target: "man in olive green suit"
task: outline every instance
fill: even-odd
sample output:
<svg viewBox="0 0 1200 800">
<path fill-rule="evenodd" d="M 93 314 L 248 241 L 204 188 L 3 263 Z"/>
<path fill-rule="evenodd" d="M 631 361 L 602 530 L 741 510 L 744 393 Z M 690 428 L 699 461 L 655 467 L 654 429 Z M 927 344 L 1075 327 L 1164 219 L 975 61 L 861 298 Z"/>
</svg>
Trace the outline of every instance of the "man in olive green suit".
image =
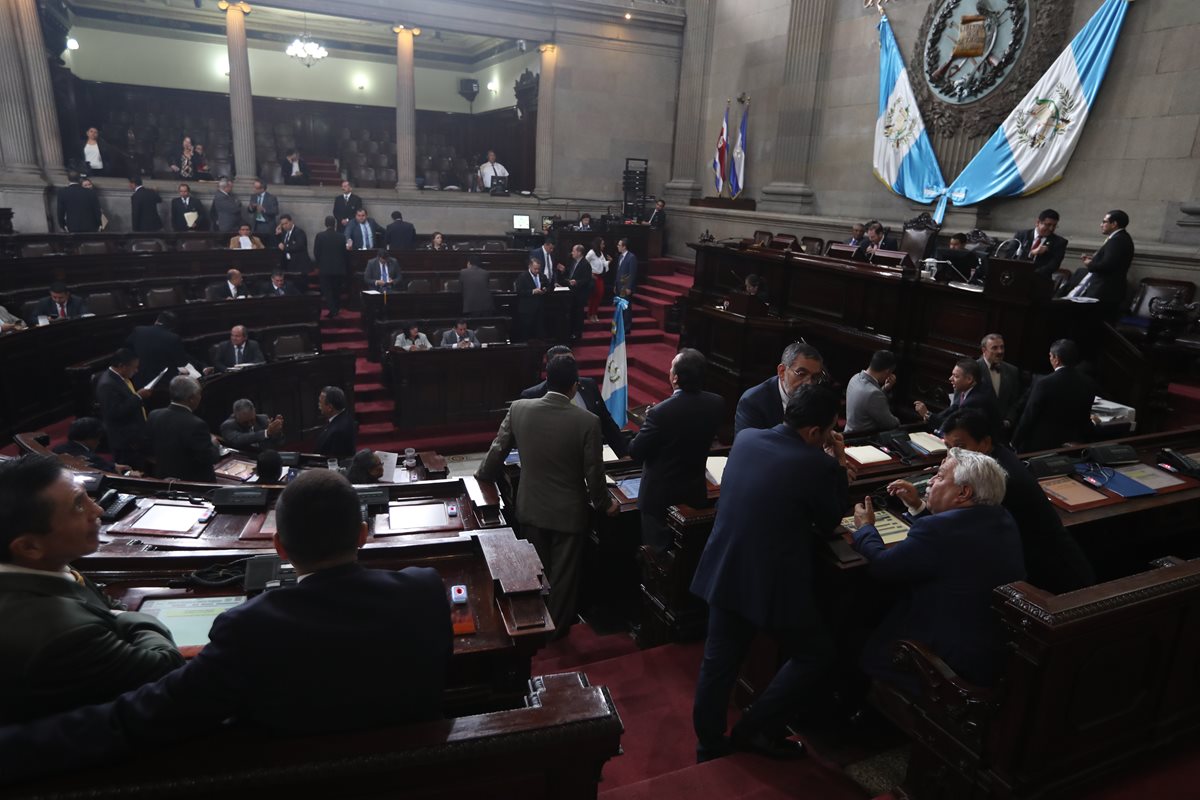
<svg viewBox="0 0 1200 800">
<path fill-rule="evenodd" d="M 23 722 L 55 712 L 111 700 L 123 692 L 156 680 L 184 663 L 167 629 L 151 615 L 118 610 L 96 587 L 70 568 L 68 563 L 98 549 L 101 510 L 52 457 L 30 455 L 0 465 L 0 654 L 0 724 Z"/>
<path fill-rule="evenodd" d="M 516 505 L 522 536 L 533 544 L 541 560 L 550 586 L 548 607 L 560 637 L 565 635 L 575 618 L 584 540 L 590 521 L 589 506 L 615 514 L 620 505 L 608 497 L 602 462 L 600 420 L 575 402 L 579 372 L 573 356 L 563 355 L 552 358 L 547 366 L 547 392 L 542 398 L 514 401 L 475 477 L 491 481 L 499 477 L 505 458 L 514 446 L 519 450 L 521 466 Z"/>
</svg>

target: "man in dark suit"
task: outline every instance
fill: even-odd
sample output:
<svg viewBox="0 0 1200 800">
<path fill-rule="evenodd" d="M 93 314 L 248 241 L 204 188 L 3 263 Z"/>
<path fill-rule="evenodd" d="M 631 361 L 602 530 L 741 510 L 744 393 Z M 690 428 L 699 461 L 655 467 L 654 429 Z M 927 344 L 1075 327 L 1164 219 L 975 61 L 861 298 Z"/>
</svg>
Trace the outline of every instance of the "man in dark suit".
<svg viewBox="0 0 1200 800">
<path fill-rule="evenodd" d="M 70 568 L 70 564 L 98 548 L 101 510 L 53 457 L 29 455 L 0 464 L 0 647 L 6 656 L 0 660 L 0 678 L 6 690 L 0 694 L 0 724 L 18 723 L 107 700 L 162 676 L 184 663 L 165 627 L 151 615 L 122 611 L 95 586 Z M 8 769 L 0 769 L 9 778 Z"/>
<path fill-rule="evenodd" d="M 571 293 L 571 315 L 570 334 L 572 342 L 577 342 L 582 338 L 586 305 L 592 290 L 592 282 L 593 278 L 590 263 L 586 260 L 584 246 L 576 243 L 572 248 L 570 264 L 565 272 L 566 284 L 569 288 Z"/>
<path fill-rule="evenodd" d="M 1049 277 L 1060 267 L 1065 256 L 1068 240 L 1054 233 L 1061 216 L 1054 209 L 1046 209 L 1039 214 L 1036 227 L 1016 232 L 1013 237 L 1020 243 L 1020 251 L 1024 259 L 1033 261 L 1035 270 L 1039 274 Z"/>
<path fill-rule="evenodd" d="M 215 482 L 213 466 L 221 454 L 215 438 L 210 432 L 205 422 L 194 414 L 200 403 L 202 392 L 199 382 L 189 376 L 179 375 L 172 378 L 169 387 L 170 405 L 150 412 L 148 423 L 150 448 L 155 460 L 155 477 L 188 481 Z"/>
<path fill-rule="evenodd" d="M 654 208 L 647 219 L 647 223 L 651 229 L 665 229 L 667 221 L 667 215 L 665 211 L 665 201 L 661 199 L 656 200 Z"/>
<path fill-rule="evenodd" d="M 130 469 L 128 465 L 119 465 L 97 453 L 104 434 L 103 423 L 97 417 L 79 417 L 71 422 L 67 435 L 67 441 L 50 448 L 56 454 L 71 456 L 81 460 L 90 467 L 107 473 L 122 474 Z"/>
<path fill-rule="evenodd" d="M 887 235 L 883 226 L 879 221 L 872 221 L 867 224 L 866 231 L 866 251 L 868 255 L 872 253 L 876 250 L 885 250 L 894 251 L 898 249 L 898 245 L 896 241 L 893 237 Z"/>
<path fill-rule="evenodd" d="M 800 386 L 823 380 L 824 372 L 823 358 L 818 350 L 804 342 L 795 342 L 786 347 L 777 366 L 776 375 L 745 391 L 741 396 L 736 407 L 734 429 L 734 437 L 747 428 L 762 429 L 772 428 L 783 422 L 783 414 L 789 398 Z"/>
<path fill-rule="evenodd" d="M 991 456 L 1007 473 L 1006 488 L 1002 504 L 1012 516 L 1020 533 L 1027 580 L 1035 586 L 1056 594 L 1076 590 L 1096 583 L 1095 572 L 1082 550 L 1063 525 L 1061 517 L 1023 461 L 1009 448 L 995 443 L 987 416 L 977 410 L 967 409 L 946 420 L 943 431 L 947 447 L 957 447 Z M 915 487 L 903 497 L 903 486 L 893 490 L 890 485 L 888 491 L 920 510 Z M 907 483 L 899 480 L 891 485 Z"/>
<path fill-rule="evenodd" d="M 1034 381 L 1029 397 L 1013 436 L 1013 446 L 1017 452 L 1024 453 L 1060 447 L 1067 442 L 1085 442 L 1091 439 L 1093 427 L 1091 419 L 1091 410 L 1096 392 L 1095 385 L 1075 369 L 1079 359 L 1078 347 L 1072 340 L 1059 339 L 1050 346 L 1049 359 L 1053 372 Z"/>
<path fill-rule="evenodd" d="M 625 457 L 629 451 L 629 444 L 612 417 L 601 395 L 600 389 L 593 378 L 579 376 L 577 393 L 573 398 L 574 404 L 584 408 L 599 418 L 601 425 L 602 442 L 610 447 L 618 457 Z M 521 399 L 539 399 L 547 393 L 547 383 L 544 381 L 523 390 L 520 395 Z M 545 357 L 547 365 L 553 357 L 564 355 L 574 357 L 571 348 L 561 345 L 556 345 L 548 349 Z"/>
<path fill-rule="evenodd" d="M 304 230 L 296 226 L 291 215 L 285 214 L 279 217 L 280 222 L 276 232 L 276 237 L 278 241 L 277 248 L 282 252 L 281 266 L 285 271 L 290 270 L 294 272 L 307 273 L 312 265 L 308 253 L 307 237 Z"/>
<path fill-rule="evenodd" d="M 412 250 L 415 246 L 415 228 L 411 223 L 404 221 L 401 211 L 393 211 L 391 215 L 392 222 L 387 226 L 384 236 L 384 241 L 387 249 L 394 251 Z"/>
<path fill-rule="evenodd" d="M 140 388 L 158 376 L 163 369 L 171 369 L 169 375 L 174 375 L 175 369 L 190 363 L 190 359 L 184 348 L 181 337 L 175 332 L 177 321 L 175 314 L 169 311 L 159 313 L 154 324 L 149 326 L 136 326 L 126 341 L 126 346 L 140 359 L 140 366 L 133 376 L 133 383 Z"/>
<path fill-rule="evenodd" d="M 281 270 L 277 270 L 272 273 L 269 286 L 266 292 L 266 296 L 299 296 L 300 292 L 291 282 L 287 281 L 285 273 Z"/>
<path fill-rule="evenodd" d="M 474 331 L 469 329 L 466 320 L 461 319 L 456 321 L 455 326 L 451 329 L 444 332 L 438 346 L 442 348 L 453 349 L 463 349 L 480 348 L 480 343 Z"/>
<path fill-rule="evenodd" d="M 95 396 L 114 461 L 140 469 L 145 463 L 144 453 L 147 434 L 147 419 L 144 403 L 152 394 L 152 389 L 135 389 L 132 378 L 139 370 L 139 360 L 134 350 L 127 347 L 116 350 L 109 367 L 95 381 Z"/>
<path fill-rule="evenodd" d="M 129 184 L 131 192 L 131 231 L 136 232 L 153 232 L 162 231 L 163 225 L 158 208 L 162 198 L 156 190 L 143 186 L 142 178 L 134 176 L 129 179 Z"/>
<path fill-rule="evenodd" d="M 467 266 L 459 272 L 458 277 L 462 294 L 464 316 L 486 316 L 494 313 L 494 303 L 489 282 L 489 273 L 480 266 L 480 260 L 478 255 L 470 255 L 467 262 Z"/>
<path fill-rule="evenodd" d="M 616 272 L 615 294 L 631 302 L 638 278 L 638 262 L 636 256 L 629 249 L 629 240 L 623 236 L 617 243 L 618 254 Z M 625 334 L 629 335 L 632 325 L 632 307 L 628 306 L 624 312 L 624 318 Z"/>
<path fill-rule="evenodd" d="M 191 196 L 189 185 L 185 183 L 178 186 L 179 196 L 171 200 L 171 225 L 173 230 L 177 232 L 209 230 L 210 226 L 203 203 Z M 197 214 L 196 221 L 190 225 L 184 215 L 193 212 Z"/>
<path fill-rule="evenodd" d="M 522 536 L 535 546 L 551 588 L 547 604 L 559 637 L 564 636 L 575 619 L 577 599 L 586 534 L 590 523 L 589 507 L 615 515 L 619 504 L 608 496 L 602 465 L 600 425 L 597 417 L 572 403 L 578 384 L 578 368 L 573 357 L 562 355 L 551 358 L 547 366 L 547 393 L 538 400 L 515 400 L 511 405 L 486 456 L 475 474 L 479 480 L 496 480 L 501 476 L 504 460 L 515 446 L 521 457 L 521 479 L 517 487 L 516 510 Z"/>
<path fill-rule="evenodd" d="M 205 291 L 205 297 L 207 301 L 233 300 L 248 296 L 244 283 L 244 279 L 240 271 L 236 269 L 229 269 L 227 273 L 226 281 L 208 286 Z"/>
<path fill-rule="evenodd" d="M 95 192 L 86 189 L 80 184 L 81 178 L 78 173 L 70 172 L 68 176 L 68 185 L 57 191 L 57 217 L 60 227 L 65 231 L 71 233 L 89 233 L 99 231 L 101 223 L 101 212 L 99 200 Z"/>
<path fill-rule="evenodd" d="M 270 419 L 264 414 L 258 414 L 252 401 L 243 398 L 234 402 L 231 415 L 220 426 L 220 438 L 228 447 L 240 450 L 256 450 L 269 447 L 275 449 L 282 445 L 284 438 L 283 431 L 284 419 L 280 415 Z"/>
<path fill-rule="evenodd" d="M 222 233 L 235 234 L 242 223 L 241 204 L 232 193 L 232 182 L 227 178 L 222 177 L 218 183 L 218 188 L 211 205 L 210 216 L 213 230 Z"/>
<path fill-rule="evenodd" d="M 328 309 L 329 319 L 339 316 L 340 298 L 346 273 L 346 252 L 345 239 L 336 229 L 336 218 L 328 215 L 325 219 L 325 230 L 317 234 L 314 241 L 314 249 L 313 253 L 319 275 L 321 291 Z"/>
<path fill-rule="evenodd" d="M 556 264 L 554 256 L 555 244 L 547 240 L 543 245 L 530 251 L 530 259 L 537 261 L 543 284 L 552 290 L 558 279 L 558 268 L 563 265 Z"/>
<path fill-rule="evenodd" d="M 1135 253 L 1134 243 L 1126 229 L 1129 223 L 1129 217 L 1123 210 L 1112 210 L 1105 215 L 1100 226 L 1101 233 L 1105 235 L 1105 243 L 1093 254 L 1080 257 L 1088 271 L 1080 283 L 1069 293 L 1067 297 L 1090 297 L 1100 301 L 1103 316 L 1111 321 L 1115 320 L 1125 299 L 1126 277 Z"/>
<path fill-rule="evenodd" d="M 383 239 L 384 232 L 373 219 L 368 217 L 365 210 L 359 209 L 353 218 L 343 231 L 346 241 L 347 250 L 374 250 Z"/>
<path fill-rule="evenodd" d="M 95 705 L 0 733 L 0 771 L 8 778 L 28 778 L 38 773 L 112 763 L 122 757 L 154 758 L 152 748 L 217 730 L 229 719 L 244 727 L 292 736 L 343 733 L 440 718 L 453 637 L 446 586 L 432 567 L 409 567 L 396 571 L 362 568 L 356 554 L 368 536 L 356 492 L 344 477 L 329 469 L 303 472 L 283 490 L 275 507 L 275 547 L 281 558 L 291 563 L 303 580 L 260 594 L 215 618 L 205 647 L 180 670 L 104 705 Z M 361 680 L 376 663 L 389 663 L 389 681 Z M 314 691 L 316 684 L 336 687 L 335 691 Z"/>
<path fill-rule="evenodd" d="M 389 256 L 386 248 L 380 246 L 376 256 L 368 261 L 364 271 L 363 280 L 365 288 L 386 293 L 394 292 L 402 277 L 399 265 L 396 259 Z"/>
<path fill-rule="evenodd" d="M 863 667 L 869 675 L 914 693 L 917 689 L 916 677 L 893 666 L 892 653 L 897 639 L 913 639 L 928 647 L 968 682 L 988 686 L 997 678 L 1004 644 L 990 607 L 994 587 L 1025 578 L 1020 535 L 1010 513 L 1000 504 L 1006 491 L 1006 475 L 993 458 L 974 452 L 955 448 L 949 450 L 924 497 L 930 514 L 916 518 L 905 539 L 886 548 L 874 525 L 875 516 L 869 496 L 855 508 L 853 547 L 869 561 L 868 572 L 874 578 L 896 584 L 905 596 L 872 634 L 863 652 Z"/>
<path fill-rule="evenodd" d="M 41 298 L 33 308 L 26 320 L 30 326 L 37 326 L 39 317 L 47 317 L 51 320 L 57 320 L 76 319 L 88 312 L 84 301 L 78 297 L 72 295 L 70 288 L 60 282 L 55 282 L 49 288 L 48 296 Z"/>
<path fill-rule="evenodd" d="M 985 378 L 985 382 L 990 384 L 997 403 L 1002 429 L 998 433 L 1007 441 L 1016 425 L 1019 418 L 1021 405 L 1024 394 L 1020 371 L 1016 366 L 1005 361 L 1005 343 L 1001 334 L 993 333 L 985 336 L 981 341 L 981 356 L 978 361 Z"/>
<path fill-rule="evenodd" d="M 846 244 L 857 247 L 863 245 L 865 241 L 865 223 L 857 222 L 852 225 L 851 236 L 846 240 Z"/>
<path fill-rule="evenodd" d="M 995 424 L 999 424 L 1000 414 L 990 381 L 983 381 L 983 371 L 978 361 L 971 359 L 962 359 L 956 363 L 949 378 L 949 382 L 953 393 L 950 405 L 938 413 L 931 412 L 923 401 L 915 401 L 913 405 L 918 415 L 935 431 L 939 431 L 942 423 L 952 414 L 965 408 L 978 408 L 984 411 Z"/>
<path fill-rule="evenodd" d="M 300 156 L 299 151 L 291 148 L 287 153 L 285 158 L 281 160 L 280 165 L 285 185 L 308 185 L 310 176 L 308 165 Z"/>
<path fill-rule="evenodd" d="M 353 193 L 351 185 L 347 179 L 341 182 L 341 194 L 336 197 L 333 206 L 333 215 L 336 221 L 337 231 L 341 234 L 350 222 L 355 219 L 356 213 L 364 207 L 361 197 Z"/>
<path fill-rule="evenodd" d="M 261 348 L 256 341 L 248 339 L 245 327 L 241 325 L 236 325 L 231 329 L 230 338 L 218 347 L 215 361 L 213 365 L 218 372 L 245 364 L 264 364 L 266 360 Z"/>
<path fill-rule="evenodd" d="M 318 407 L 320 415 L 327 420 L 327 424 L 318 435 L 316 442 L 316 451 L 322 455 L 339 458 L 352 457 L 356 451 L 357 429 L 352 412 L 347 407 L 347 399 L 343 390 L 334 386 L 325 386 L 318 397 Z"/>
<path fill-rule="evenodd" d="M 517 306 L 518 336 L 521 341 L 544 338 L 543 313 L 544 295 L 552 289 L 543 275 L 541 263 L 538 259 L 531 257 L 527 271 L 522 273 L 517 277 L 514 287 Z"/>
<path fill-rule="evenodd" d="M 254 179 L 254 192 L 247 207 L 248 217 L 251 222 L 253 233 L 259 237 L 266 248 L 274 247 L 276 243 L 275 236 L 277 228 L 277 219 L 279 215 L 279 206 L 278 199 L 268 191 L 265 182 L 261 179 Z"/>
<path fill-rule="evenodd" d="M 714 527 L 698 563 L 690 590 L 709 604 L 708 628 L 693 710 L 699 762 L 725 755 L 735 746 L 785 758 L 799 754 L 799 745 L 785 738 L 785 727 L 806 699 L 813 697 L 834 658 L 834 646 L 821 617 L 813 591 L 813 554 L 823 539 L 832 536 L 848 504 L 845 447 L 834 429 L 840 401 L 835 391 L 824 385 L 802 385 L 789 399 L 784 422 L 768 430 L 747 429 L 736 439 L 725 469 Z M 732 744 L 725 735 L 730 697 L 741 664 L 759 632 L 774 638 L 788 659 L 732 731 Z"/>
<path fill-rule="evenodd" d="M 643 462 L 642 480 L 637 501 L 641 516 L 642 543 L 657 553 L 665 550 L 672 540 L 666 522 L 667 511 L 670 506 L 682 503 L 698 508 L 707 504 L 706 462 L 717 430 L 725 415 L 724 399 L 718 394 L 702 391 L 706 366 L 705 357 L 697 350 L 685 347 L 673 358 L 668 377 L 674 394 L 651 407 L 638 433 L 630 444 L 630 456 Z"/>
</svg>

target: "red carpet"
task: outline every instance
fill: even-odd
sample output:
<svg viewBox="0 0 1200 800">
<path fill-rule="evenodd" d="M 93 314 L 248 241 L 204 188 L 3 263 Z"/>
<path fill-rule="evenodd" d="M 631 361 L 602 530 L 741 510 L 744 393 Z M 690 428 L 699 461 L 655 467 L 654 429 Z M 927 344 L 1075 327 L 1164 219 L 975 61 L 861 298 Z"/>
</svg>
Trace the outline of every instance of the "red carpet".
<svg viewBox="0 0 1200 800">
<path fill-rule="evenodd" d="M 574 671 L 605 660 L 637 653 L 638 649 L 631 636 L 624 634 L 598 636 L 588 624 L 575 624 L 567 637 L 551 643 L 534 655 L 530 671 L 535 675 Z"/>
</svg>

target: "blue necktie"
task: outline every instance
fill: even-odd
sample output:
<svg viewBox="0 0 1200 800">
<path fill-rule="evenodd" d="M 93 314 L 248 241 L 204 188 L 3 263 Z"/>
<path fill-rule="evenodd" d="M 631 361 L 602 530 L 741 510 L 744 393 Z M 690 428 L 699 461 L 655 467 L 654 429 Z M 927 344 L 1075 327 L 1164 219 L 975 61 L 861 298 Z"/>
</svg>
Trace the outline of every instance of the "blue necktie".
<svg viewBox="0 0 1200 800">
<path fill-rule="evenodd" d="M 371 234 L 367 224 L 363 223 L 361 227 L 363 236 L 364 249 L 371 249 L 373 243 L 371 239 Z"/>
</svg>

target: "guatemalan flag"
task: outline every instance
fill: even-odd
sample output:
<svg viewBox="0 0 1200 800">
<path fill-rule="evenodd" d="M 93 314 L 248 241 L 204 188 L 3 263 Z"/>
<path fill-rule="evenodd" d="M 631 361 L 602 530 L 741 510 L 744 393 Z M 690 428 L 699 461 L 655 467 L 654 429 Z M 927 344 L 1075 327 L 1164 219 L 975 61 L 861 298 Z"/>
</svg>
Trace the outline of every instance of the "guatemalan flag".
<svg viewBox="0 0 1200 800">
<path fill-rule="evenodd" d="M 614 297 L 615 309 L 610 350 L 606 364 L 601 391 L 601 395 L 610 414 L 619 428 L 624 426 L 627 421 L 628 389 L 626 349 L 624 323 L 624 310 L 630 305 L 627 299 L 620 297 Z"/>
<path fill-rule="evenodd" d="M 887 17 L 883 15 L 878 26 L 880 38 L 880 85 L 878 114 L 875 132 L 873 166 L 875 175 L 893 191 L 914 201 L 925 203 L 931 202 L 944 193 L 944 181 L 920 113 L 903 60 Z"/>
<path fill-rule="evenodd" d="M 1129 0 L 1107 0 L 956 179 L 949 192 L 950 200 L 956 205 L 974 204 L 990 198 L 1032 194 L 1059 180 L 1062 176 L 1077 144 L 1105 74 L 1128 8 Z"/>
<path fill-rule="evenodd" d="M 712 167 L 714 174 L 714 183 L 718 196 L 722 193 L 724 186 L 726 171 L 727 137 L 728 131 L 728 104 L 725 112 L 722 126 L 717 140 Z"/>
<path fill-rule="evenodd" d="M 748 101 L 744 107 L 735 145 L 732 152 L 729 174 L 730 196 L 734 198 L 739 197 L 745 186 L 745 149 L 747 134 L 747 120 L 749 108 Z"/>
</svg>

